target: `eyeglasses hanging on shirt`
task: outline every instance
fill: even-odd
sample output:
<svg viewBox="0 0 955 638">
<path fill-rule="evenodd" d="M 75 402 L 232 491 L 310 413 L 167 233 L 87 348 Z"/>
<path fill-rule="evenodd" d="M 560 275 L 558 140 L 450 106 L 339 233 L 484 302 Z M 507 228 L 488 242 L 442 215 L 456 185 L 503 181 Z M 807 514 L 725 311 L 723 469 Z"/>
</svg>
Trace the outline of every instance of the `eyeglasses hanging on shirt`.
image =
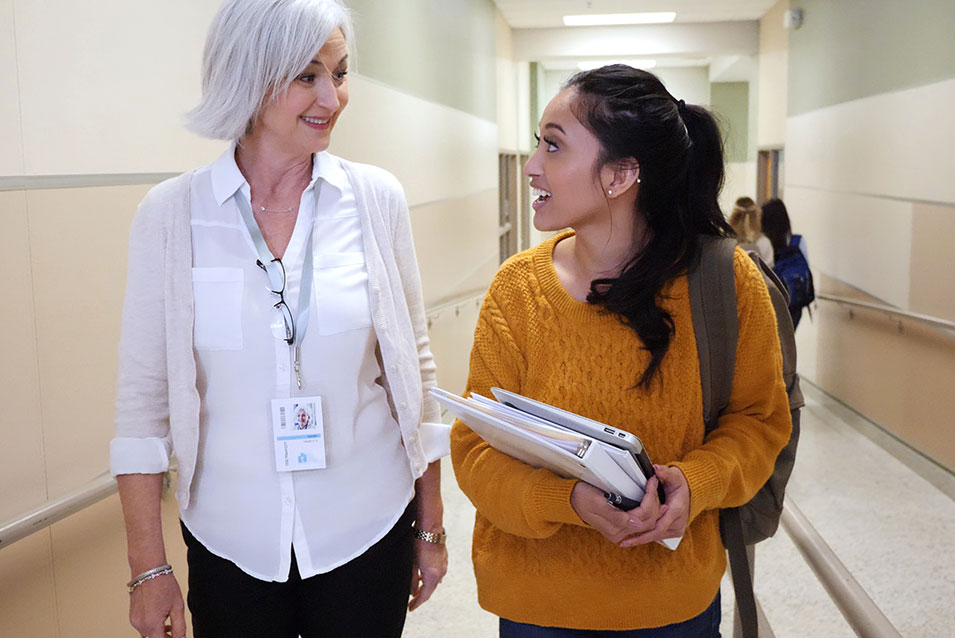
<svg viewBox="0 0 955 638">
<path fill-rule="evenodd" d="M 285 300 L 284 294 L 287 282 L 284 264 L 280 258 L 274 258 L 270 263 L 264 263 L 258 258 L 255 264 L 267 273 L 270 283 L 270 293 L 278 295 L 279 301 L 272 306 L 279 310 L 282 315 L 285 332 L 285 340 L 290 346 L 294 345 L 295 337 L 295 326 L 291 311 Z"/>
<path fill-rule="evenodd" d="M 301 345 L 308 327 L 309 309 L 313 284 L 313 250 L 312 237 L 314 224 L 309 225 L 304 243 L 305 257 L 300 288 L 297 321 L 284 298 L 287 280 L 285 267 L 281 259 L 273 256 L 254 218 L 250 202 L 242 192 L 238 191 L 235 196 L 238 207 L 259 255 L 257 265 L 265 271 L 269 279 L 270 291 L 279 296 L 279 301 L 273 306 L 281 312 L 285 326 L 285 339 L 291 350 L 298 390 L 302 388 L 301 360 Z M 316 210 L 318 205 L 321 182 L 317 181 L 314 196 Z"/>
</svg>

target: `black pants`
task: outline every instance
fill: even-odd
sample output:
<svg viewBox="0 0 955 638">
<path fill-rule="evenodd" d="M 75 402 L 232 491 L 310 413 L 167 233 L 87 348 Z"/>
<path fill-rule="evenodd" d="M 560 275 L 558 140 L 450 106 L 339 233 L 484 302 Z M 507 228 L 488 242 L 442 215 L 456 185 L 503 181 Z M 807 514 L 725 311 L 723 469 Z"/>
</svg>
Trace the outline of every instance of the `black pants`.
<svg viewBox="0 0 955 638">
<path fill-rule="evenodd" d="M 283 638 L 400 637 L 404 625 L 412 575 L 414 543 L 412 531 L 415 510 L 413 501 L 389 533 L 359 557 L 329 572 L 301 579 L 293 554 L 290 577 L 285 583 L 263 581 L 248 575 L 231 562 L 209 552 L 183 525 L 182 530 L 186 544 L 189 569 L 188 605 L 191 612 L 195 638 Z"/>
</svg>

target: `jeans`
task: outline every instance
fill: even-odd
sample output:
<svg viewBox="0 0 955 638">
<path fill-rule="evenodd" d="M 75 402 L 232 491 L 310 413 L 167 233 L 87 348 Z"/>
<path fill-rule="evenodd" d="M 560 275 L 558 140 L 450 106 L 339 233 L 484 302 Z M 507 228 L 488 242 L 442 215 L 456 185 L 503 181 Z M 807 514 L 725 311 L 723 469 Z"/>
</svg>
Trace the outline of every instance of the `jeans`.
<svg viewBox="0 0 955 638">
<path fill-rule="evenodd" d="M 720 638 L 720 624 L 721 616 L 720 597 L 719 592 L 713 602 L 706 610 L 697 616 L 685 621 L 656 628 L 617 631 L 611 630 L 583 630 L 540 626 L 514 622 L 501 617 L 499 633 L 500 638 Z"/>
</svg>

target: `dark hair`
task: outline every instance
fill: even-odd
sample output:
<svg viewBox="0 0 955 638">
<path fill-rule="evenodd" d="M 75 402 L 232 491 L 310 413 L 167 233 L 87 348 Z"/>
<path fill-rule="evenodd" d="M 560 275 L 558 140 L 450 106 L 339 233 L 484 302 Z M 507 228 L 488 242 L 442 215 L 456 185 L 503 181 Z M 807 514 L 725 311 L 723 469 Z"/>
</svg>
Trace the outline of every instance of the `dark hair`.
<svg viewBox="0 0 955 638">
<path fill-rule="evenodd" d="M 791 240 L 791 223 L 785 205 L 780 199 L 770 199 L 762 205 L 762 231 L 770 240 L 775 254 L 779 254 L 789 247 Z"/>
<path fill-rule="evenodd" d="M 587 302 L 602 305 L 635 331 L 650 354 L 650 361 L 640 377 L 637 386 L 648 386 L 659 369 L 675 331 L 672 315 L 659 305 L 663 286 L 692 267 L 697 259 L 701 235 L 725 236 L 733 234 L 719 207 L 718 198 L 725 174 L 722 141 L 715 118 L 704 108 L 677 101 L 654 74 L 625 65 L 617 64 L 575 74 L 564 87 L 578 91 L 572 110 L 584 126 L 599 140 L 602 149 L 594 169 L 632 158 L 638 162 L 640 179 L 635 212 L 646 219 L 647 235 L 642 250 L 637 245 L 619 277 L 592 280 Z"/>
</svg>

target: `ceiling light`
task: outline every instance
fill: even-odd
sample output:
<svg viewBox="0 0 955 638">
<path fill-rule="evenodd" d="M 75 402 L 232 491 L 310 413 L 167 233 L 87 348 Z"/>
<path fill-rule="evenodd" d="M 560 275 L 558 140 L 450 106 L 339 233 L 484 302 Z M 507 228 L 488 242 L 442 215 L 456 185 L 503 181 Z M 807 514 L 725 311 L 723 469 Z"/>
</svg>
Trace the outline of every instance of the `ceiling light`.
<svg viewBox="0 0 955 638">
<path fill-rule="evenodd" d="M 578 69 L 582 71 L 592 70 L 606 65 L 617 64 L 624 64 L 636 68 L 646 70 L 653 69 L 656 65 L 656 60 L 634 59 L 609 59 L 607 60 L 583 61 L 578 63 Z"/>
<path fill-rule="evenodd" d="M 564 26 L 595 26 L 618 25 L 649 24 L 666 23 L 673 22 L 676 16 L 676 12 L 654 12 L 652 13 L 599 14 L 577 15 L 568 15 L 563 17 Z"/>
</svg>

